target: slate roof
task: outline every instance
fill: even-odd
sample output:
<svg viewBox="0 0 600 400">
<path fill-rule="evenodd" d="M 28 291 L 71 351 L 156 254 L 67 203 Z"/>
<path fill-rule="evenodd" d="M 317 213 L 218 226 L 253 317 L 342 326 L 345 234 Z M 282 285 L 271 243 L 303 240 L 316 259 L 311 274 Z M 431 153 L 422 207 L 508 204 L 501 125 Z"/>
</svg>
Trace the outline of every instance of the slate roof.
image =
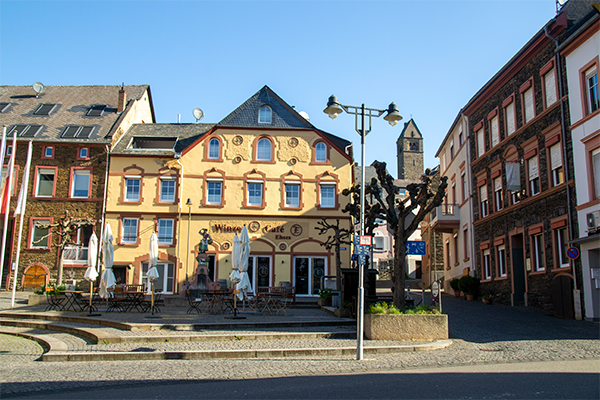
<svg viewBox="0 0 600 400">
<path fill-rule="evenodd" d="M 310 129 L 318 132 L 336 146 L 342 153 L 347 154 L 352 158 L 352 142 L 318 129 L 313 125 L 280 97 L 271 89 L 266 85 L 257 92 L 217 124 L 217 127 L 255 128 L 266 129 Z M 258 122 L 259 109 L 267 104 L 272 110 L 272 122 L 269 124 Z"/>
<path fill-rule="evenodd" d="M 37 97 L 35 92 L 31 86 L 0 85 L 0 103 L 9 103 L 9 106 L 0 113 L 0 125 L 7 126 L 7 136 L 15 125 L 30 124 L 41 125 L 41 128 L 33 138 L 18 137 L 18 140 L 27 140 L 55 142 L 84 142 L 109 143 L 114 130 L 123 114 L 127 112 L 127 106 L 124 113 L 117 113 L 118 95 L 121 85 L 97 86 L 45 86 L 45 92 Z M 89 126 L 94 128 L 89 138 L 60 138 L 67 126 Z M 152 107 L 149 85 L 124 85 L 127 101 L 141 99 L 145 92 L 148 91 L 150 107 Z M 41 104 L 57 104 L 48 116 L 33 115 Z M 86 116 L 92 105 L 107 105 L 101 116 Z M 146 121 L 150 123 L 155 121 Z"/>
<path fill-rule="evenodd" d="M 178 124 L 174 123 L 170 124 L 134 124 L 128 130 L 113 147 L 111 154 L 132 155 L 165 156 L 171 156 L 182 151 L 191 145 L 198 139 L 210 131 L 216 124 L 209 124 L 198 123 L 188 124 Z M 138 138 L 178 138 L 173 150 L 169 151 L 163 149 L 135 149 L 130 147 L 133 137 Z"/>
<path fill-rule="evenodd" d="M 415 122 L 414 119 L 411 118 L 409 121 L 404 123 L 404 126 L 402 131 L 398 138 L 400 138 L 404 137 L 404 135 L 408 128 L 411 123 L 411 121 L 416 130 L 422 139 L 423 136 Z"/>
</svg>

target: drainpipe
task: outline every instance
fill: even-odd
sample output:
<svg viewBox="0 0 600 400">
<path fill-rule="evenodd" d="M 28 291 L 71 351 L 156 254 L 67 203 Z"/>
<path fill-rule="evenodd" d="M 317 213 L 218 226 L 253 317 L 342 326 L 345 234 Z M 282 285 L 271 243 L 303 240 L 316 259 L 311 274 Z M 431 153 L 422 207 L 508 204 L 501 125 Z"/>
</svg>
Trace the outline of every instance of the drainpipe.
<svg viewBox="0 0 600 400">
<path fill-rule="evenodd" d="M 181 173 L 180 176 L 180 185 L 179 206 L 178 229 L 177 247 L 176 251 L 177 255 L 177 265 L 180 261 L 180 244 L 181 222 L 182 203 L 183 183 L 183 174 L 184 168 L 179 159 L 182 156 L 179 154 L 175 154 L 175 161 L 179 164 Z M 179 293 L 179 279 L 177 279 L 175 283 L 176 287 L 175 293 Z M 186 282 L 188 279 L 188 267 L 186 264 Z M 180 268 L 176 265 L 176 271 Z"/>
<path fill-rule="evenodd" d="M 568 213 L 568 225 L 569 241 L 572 241 L 574 237 L 573 226 L 573 209 L 571 199 L 571 191 L 568 183 L 570 179 L 569 167 L 567 153 L 567 143 L 565 113 L 563 97 L 564 95 L 562 79 L 562 71 L 561 56 L 559 48 L 560 43 L 558 39 L 550 35 L 547 24 L 544 28 L 544 32 L 547 37 L 555 42 L 556 64 L 558 78 L 561 113 L 561 136 L 563 147 L 563 158 L 564 172 L 566 185 Z M 577 288 L 577 280 L 574 260 L 570 260 L 574 284 L 573 296 L 574 296 L 576 319 L 581 321 L 581 308 L 579 292 Z"/>
<path fill-rule="evenodd" d="M 470 253 L 470 259 L 472 260 L 471 269 L 472 276 L 477 277 L 478 275 L 476 266 L 475 247 L 475 236 L 473 227 L 474 213 L 472 193 L 473 193 L 472 186 L 472 177 L 470 176 L 467 177 L 467 172 L 472 170 L 465 168 L 465 177 L 467 185 L 467 191 L 464 195 L 468 196 L 470 223 L 470 231 L 469 235 L 470 241 L 469 245 Z M 467 135 L 469 132 L 469 124 L 468 119 L 461 111 L 461 117 L 463 121 L 463 130 Z M 471 150 L 469 137 L 464 139 L 469 141 L 466 143 L 467 149 L 467 161 L 471 161 L 470 148 Z"/>
<path fill-rule="evenodd" d="M 110 166 L 110 149 L 108 145 L 105 145 L 106 153 L 106 165 L 104 186 L 103 203 L 102 207 L 101 220 L 101 225 L 100 236 L 98 242 L 99 248 L 97 252 L 97 260 L 96 265 L 99 266 L 101 265 L 100 260 L 100 250 L 102 247 L 102 239 L 104 234 L 104 230 L 106 222 L 106 210 L 107 194 L 108 178 Z M 101 271 L 99 271 L 99 276 L 101 277 Z"/>
</svg>

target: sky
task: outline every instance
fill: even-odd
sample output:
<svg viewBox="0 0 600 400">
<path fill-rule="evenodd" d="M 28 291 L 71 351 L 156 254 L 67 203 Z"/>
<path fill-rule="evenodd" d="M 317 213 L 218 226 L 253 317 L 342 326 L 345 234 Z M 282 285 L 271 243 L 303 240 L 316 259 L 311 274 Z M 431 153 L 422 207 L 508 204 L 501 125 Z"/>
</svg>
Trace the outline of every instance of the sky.
<svg viewBox="0 0 600 400">
<path fill-rule="evenodd" d="M 385 161 L 391 174 L 397 177 L 396 142 L 405 122 L 413 118 L 424 138 L 424 159 L 426 168 L 439 165 L 435 155 L 460 110 L 483 85 L 556 14 L 555 0 L 409 0 L 363 1 L 326 0 L 316 1 L 285 0 L 271 1 L 161 1 L 157 0 L 101 1 L 16 1 L 0 0 L 0 85 L 30 85 L 37 81 L 47 85 L 97 85 L 150 84 L 157 123 L 175 123 L 180 113 L 183 124 L 195 122 L 192 112 L 196 106 L 204 110 L 204 123 L 217 123 L 266 84 L 296 110 L 308 113 L 311 123 L 318 128 L 353 142 L 356 162 L 360 163 L 360 136 L 355 130 L 353 115 L 341 114 L 333 121 L 323 112 L 329 96 L 335 94 L 341 104 L 383 109 L 395 101 L 404 120 L 392 128 L 381 118 L 372 119 L 372 132 L 366 137 L 366 164 L 370 165 L 374 160 Z"/>
</svg>

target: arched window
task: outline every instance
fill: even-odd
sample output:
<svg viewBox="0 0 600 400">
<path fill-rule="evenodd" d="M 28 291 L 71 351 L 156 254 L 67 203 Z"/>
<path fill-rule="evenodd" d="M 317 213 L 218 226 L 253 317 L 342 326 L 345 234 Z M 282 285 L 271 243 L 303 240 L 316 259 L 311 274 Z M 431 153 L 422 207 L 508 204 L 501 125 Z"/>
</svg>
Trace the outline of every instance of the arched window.
<svg viewBox="0 0 600 400">
<path fill-rule="evenodd" d="M 218 139 L 214 138 L 209 141 L 209 145 L 208 158 L 213 159 L 219 159 L 220 157 L 220 142 Z"/>
<path fill-rule="evenodd" d="M 264 106 L 260 108 L 259 113 L 259 123 L 266 123 L 270 124 L 272 121 L 272 112 L 271 108 L 267 106 Z"/>
<path fill-rule="evenodd" d="M 263 161 L 272 161 L 272 146 L 271 141 L 265 138 L 260 138 L 257 143 L 256 154 L 256 160 Z"/>
<path fill-rule="evenodd" d="M 327 162 L 327 148 L 324 142 L 318 142 L 315 146 L 315 162 Z"/>
</svg>

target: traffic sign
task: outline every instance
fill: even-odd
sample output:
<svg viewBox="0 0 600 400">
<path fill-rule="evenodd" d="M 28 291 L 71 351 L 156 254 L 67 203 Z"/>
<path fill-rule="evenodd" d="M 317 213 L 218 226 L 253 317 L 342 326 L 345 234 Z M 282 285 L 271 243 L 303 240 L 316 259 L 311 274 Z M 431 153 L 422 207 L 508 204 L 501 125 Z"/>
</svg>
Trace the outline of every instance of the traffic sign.
<svg viewBox="0 0 600 400">
<path fill-rule="evenodd" d="M 407 255 L 426 255 L 426 242 L 421 240 L 422 241 L 407 241 Z"/>
<path fill-rule="evenodd" d="M 359 245 L 361 246 L 357 246 L 356 250 L 357 254 L 361 255 L 365 255 L 369 254 L 370 247 L 369 246 L 365 246 Z"/>
<path fill-rule="evenodd" d="M 363 235 L 361 235 L 359 240 L 359 244 L 365 246 L 371 246 L 371 236 Z"/>
<path fill-rule="evenodd" d="M 353 235 L 353 245 L 357 246 L 360 245 L 360 241 L 359 238 L 361 238 L 357 235 Z"/>
<path fill-rule="evenodd" d="M 573 260 L 578 258 L 580 254 L 578 249 L 575 247 L 571 247 L 567 249 L 567 255 L 570 259 L 574 259 Z"/>
<path fill-rule="evenodd" d="M 341 252 L 342 251 L 347 250 L 347 248 L 345 247 L 340 247 Z"/>
<path fill-rule="evenodd" d="M 365 265 L 366 263 L 366 255 L 360 255 L 359 253 L 358 258 L 358 263 L 361 265 Z"/>
</svg>

